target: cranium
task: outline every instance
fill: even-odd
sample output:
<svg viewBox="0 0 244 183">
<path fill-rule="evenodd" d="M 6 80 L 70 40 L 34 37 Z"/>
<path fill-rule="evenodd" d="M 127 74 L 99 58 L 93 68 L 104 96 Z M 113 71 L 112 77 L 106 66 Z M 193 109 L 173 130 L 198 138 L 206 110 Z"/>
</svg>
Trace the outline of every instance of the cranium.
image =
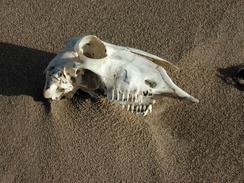
<svg viewBox="0 0 244 183">
<path fill-rule="evenodd" d="M 108 43 L 101 40 L 95 36 L 90 35 L 82 38 L 73 38 L 66 42 L 66 47 L 51 61 L 46 70 L 46 82 L 44 90 L 44 97 L 58 100 L 64 95 L 72 91 L 74 93 L 77 89 L 81 89 L 92 96 L 96 95 L 94 91 L 97 89 L 103 89 L 105 94 L 109 100 L 113 100 L 118 102 L 124 107 L 133 112 L 141 113 L 145 115 L 152 110 L 152 106 L 155 102 L 153 95 L 168 94 L 174 95 L 178 97 L 187 99 L 193 102 L 197 102 L 199 101 L 174 84 L 163 67 L 173 67 L 179 69 L 169 62 L 161 58 L 146 52 L 133 48 L 119 46 Z"/>
<path fill-rule="evenodd" d="M 46 76 L 46 80 L 44 88 L 44 96 L 45 98 L 49 98 L 53 100 L 57 100 L 61 99 L 61 97 L 72 91 L 76 90 L 74 83 L 76 82 L 76 77 L 82 75 L 82 69 L 79 68 L 79 62 L 76 62 L 77 55 L 72 49 L 71 45 L 67 44 L 66 48 L 64 49 L 50 62 L 45 71 Z"/>
<path fill-rule="evenodd" d="M 118 46 L 105 42 L 94 36 L 90 35 L 76 40 L 74 47 L 74 51 L 78 54 L 81 68 L 92 71 L 94 73 L 100 78 L 103 84 L 106 96 L 110 100 L 115 100 L 124 105 L 130 110 L 133 111 L 145 113 L 152 111 L 152 105 L 154 102 L 153 95 L 166 94 L 170 94 L 187 99 L 193 102 L 198 102 L 198 100 L 190 95 L 174 84 L 162 66 L 172 66 L 176 68 L 173 64 L 161 58 L 146 52 L 133 48 Z M 81 83 L 86 81 L 80 79 Z M 89 87 L 85 89 L 89 91 Z"/>
</svg>

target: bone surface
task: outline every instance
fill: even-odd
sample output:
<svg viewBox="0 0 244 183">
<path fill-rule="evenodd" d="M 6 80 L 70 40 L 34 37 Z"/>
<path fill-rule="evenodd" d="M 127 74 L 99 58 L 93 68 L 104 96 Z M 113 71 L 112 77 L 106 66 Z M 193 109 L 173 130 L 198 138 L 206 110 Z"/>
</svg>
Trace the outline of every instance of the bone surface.
<svg viewBox="0 0 244 183">
<path fill-rule="evenodd" d="M 152 106 L 155 102 L 154 95 L 169 94 L 194 102 L 198 102 L 198 100 L 177 86 L 168 75 L 164 67 L 170 66 L 176 68 L 173 64 L 159 57 L 141 50 L 133 48 L 120 46 L 105 42 L 101 40 L 97 37 L 89 34 L 88 36 L 72 38 L 66 42 L 66 47 L 51 61 L 46 70 L 46 83 L 44 89 L 44 97 L 59 100 L 64 95 L 75 90 L 80 89 L 91 94 L 97 89 L 102 89 L 109 100 L 117 102 L 132 112 L 145 115 L 152 112 Z M 56 76 L 52 69 L 57 70 L 62 73 Z M 65 85 L 60 84 L 60 79 L 64 80 Z"/>
<path fill-rule="evenodd" d="M 118 46 L 105 42 L 101 40 L 95 36 L 89 35 L 77 40 L 75 47 L 76 53 L 77 51 L 79 57 L 82 62 L 82 68 L 90 70 L 98 75 L 101 79 L 108 93 L 109 89 L 117 90 L 117 95 L 116 99 L 120 101 L 126 94 L 128 97 L 128 91 L 132 95 L 131 99 L 135 102 L 139 100 L 143 101 L 142 92 L 149 93 L 153 95 L 157 95 L 166 93 L 195 102 L 198 102 L 198 100 L 190 95 L 186 92 L 173 83 L 171 79 L 168 75 L 165 69 L 161 66 L 165 64 L 172 65 L 167 61 L 149 53 L 137 49 L 126 47 Z M 105 53 L 103 58 L 98 59 L 90 57 L 84 54 L 85 50 L 83 49 L 85 46 L 88 51 L 87 45 L 91 46 L 90 42 L 96 43 L 106 49 L 104 52 Z M 94 53 L 95 54 L 101 55 L 102 54 Z M 122 90 L 125 93 L 121 93 Z M 127 100 L 129 99 L 127 96 Z"/>
</svg>

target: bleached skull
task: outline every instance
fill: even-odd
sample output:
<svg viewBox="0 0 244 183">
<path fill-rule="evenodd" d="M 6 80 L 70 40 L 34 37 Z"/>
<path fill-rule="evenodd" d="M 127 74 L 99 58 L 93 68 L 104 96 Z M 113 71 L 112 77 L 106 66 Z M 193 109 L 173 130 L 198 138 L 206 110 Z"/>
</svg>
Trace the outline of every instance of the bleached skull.
<svg viewBox="0 0 244 183">
<path fill-rule="evenodd" d="M 82 75 L 82 71 L 83 71 L 79 66 L 80 62 L 76 62 L 77 60 L 77 54 L 73 51 L 72 46 L 73 45 L 67 44 L 65 48 L 61 51 L 58 54 L 55 58 L 51 60 L 51 61 L 45 70 L 46 80 L 43 93 L 45 98 L 49 98 L 53 100 L 60 100 L 62 96 L 64 96 L 69 93 L 72 92 L 77 89 L 75 86 L 77 76 L 81 77 Z"/>
<path fill-rule="evenodd" d="M 144 113 L 151 112 L 154 101 L 153 99 L 153 95 L 166 94 L 170 94 L 187 99 L 193 102 L 197 102 L 199 101 L 174 84 L 163 67 L 166 66 L 171 66 L 176 67 L 167 61 L 161 58 L 146 52 L 133 48 L 118 46 L 105 42 L 94 36 L 90 35 L 82 38 L 73 39 L 75 52 L 77 53 L 81 62 L 81 68 L 84 69 L 89 70 L 98 75 L 102 82 L 108 99 L 111 100 L 115 100 L 124 105 L 130 110 Z M 81 78 L 80 83 L 85 82 Z"/>
<path fill-rule="evenodd" d="M 174 84 L 173 82 L 167 74 L 164 67 L 177 67 L 165 60 L 149 53 L 133 48 L 119 46 L 104 42 L 95 36 L 90 35 L 82 38 L 71 38 L 66 43 L 66 47 L 51 61 L 46 69 L 46 81 L 44 89 L 44 97 L 58 100 L 63 96 L 71 92 L 75 92 L 77 89 L 81 89 L 92 96 L 96 96 L 95 89 L 102 89 L 109 100 L 113 100 L 119 103 L 128 110 L 146 115 L 147 113 L 152 111 L 152 105 L 156 102 L 153 98 L 154 95 L 165 94 L 170 94 L 187 99 L 193 102 L 197 102 L 199 101 Z"/>
</svg>

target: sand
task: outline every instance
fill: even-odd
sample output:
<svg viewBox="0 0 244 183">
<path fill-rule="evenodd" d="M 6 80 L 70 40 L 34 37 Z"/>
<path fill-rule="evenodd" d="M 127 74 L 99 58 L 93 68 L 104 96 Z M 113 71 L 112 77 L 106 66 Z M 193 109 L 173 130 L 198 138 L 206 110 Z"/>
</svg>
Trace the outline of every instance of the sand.
<svg viewBox="0 0 244 183">
<path fill-rule="evenodd" d="M 192 0 L 182 1 L 175 0 L 153 1 L 142 0 L 134 1 L 126 0 L 120 1 L 106 0 L 36 1 L 9 1 L 1 0 L 0 5 L 0 127 L 0 182 L 116 182 L 222 182 L 230 182 L 235 183 L 244 182 L 244 89 L 225 80 L 244 62 L 244 2 L 235 0 L 197 1 Z M 49 62 L 62 47 L 65 40 L 71 36 L 93 34 L 109 42 L 139 48 L 158 55 L 174 63 L 181 68 L 180 72 L 168 72 L 174 81 L 181 87 L 200 100 L 199 105 L 166 97 L 158 97 L 153 113 L 144 119 L 121 109 L 119 105 L 109 103 L 103 96 L 93 101 L 82 91 L 70 100 L 65 99 L 57 102 L 49 102 L 43 99 L 42 92 L 44 81 L 43 71 Z"/>
</svg>

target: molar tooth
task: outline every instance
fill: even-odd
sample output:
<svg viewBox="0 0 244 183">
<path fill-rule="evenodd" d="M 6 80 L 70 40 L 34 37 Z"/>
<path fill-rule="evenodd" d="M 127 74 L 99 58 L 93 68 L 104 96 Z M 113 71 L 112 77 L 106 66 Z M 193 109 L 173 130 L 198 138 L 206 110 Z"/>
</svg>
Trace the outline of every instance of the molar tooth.
<svg viewBox="0 0 244 183">
<path fill-rule="evenodd" d="M 133 103 L 131 106 L 131 111 L 133 112 L 134 111 L 134 107 L 135 107 Z"/>
<path fill-rule="evenodd" d="M 134 97 L 134 102 L 136 102 L 137 98 L 137 94 L 135 92 Z"/>
<path fill-rule="evenodd" d="M 140 102 L 143 103 L 143 95 L 140 95 Z"/>
<path fill-rule="evenodd" d="M 112 100 L 114 100 L 115 91 L 116 90 L 112 89 Z"/>
<path fill-rule="evenodd" d="M 122 95 L 122 101 L 126 100 L 125 99 L 125 95 L 126 97 L 125 92 L 123 92 Z"/>
<path fill-rule="evenodd" d="M 132 93 L 130 94 L 131 102 L 134 102 L 134 94 Z"/>
<path fill-rule="evenodd" d="M 152 104 L 150 104 L 148 108 L 149 112 L 152 113 Z"/>
<path fill-rule="evenodd" d="M 139 101 L 138 100 L 138 95 L 139 94 L 135 93 L 135 102 Z"/>
<path fill-rule="evenodd" d="M 145 104 L 143 107 L 143 111 L 146 111 L 147 107 Z"/>
<path fill-rule="evenodd" d="M 119 102 L 120 98 L 120 93 L 118 89 L 117 94 L 117 99 Z"/>
<path fill-rule="evenodd" d="M 139 106 L 137 104 L 136 108 L 136 112 L 139 112 Z"/>
<path fill-rule="evenodd" d="M 143 105 L 140 105 L 139 108 L 140 113 L 142 110 Z"/>
<path fill-rule="evenodd" d="M 144 113 L 143 117 L 144 116 L 146 116 L 148 114 L 149 110 L 148 108 Z"/>
<path fill-rule="evenodd" d="M 130 92 L 128 90 L 126 101 L 129 101 L 130 96 Z"/>
<path fill-rule="evenodd" d="M 127 111 L 131 110 L 130 109 L 130 104 L 128 104 L 127 107 Z"/>
</svg>

